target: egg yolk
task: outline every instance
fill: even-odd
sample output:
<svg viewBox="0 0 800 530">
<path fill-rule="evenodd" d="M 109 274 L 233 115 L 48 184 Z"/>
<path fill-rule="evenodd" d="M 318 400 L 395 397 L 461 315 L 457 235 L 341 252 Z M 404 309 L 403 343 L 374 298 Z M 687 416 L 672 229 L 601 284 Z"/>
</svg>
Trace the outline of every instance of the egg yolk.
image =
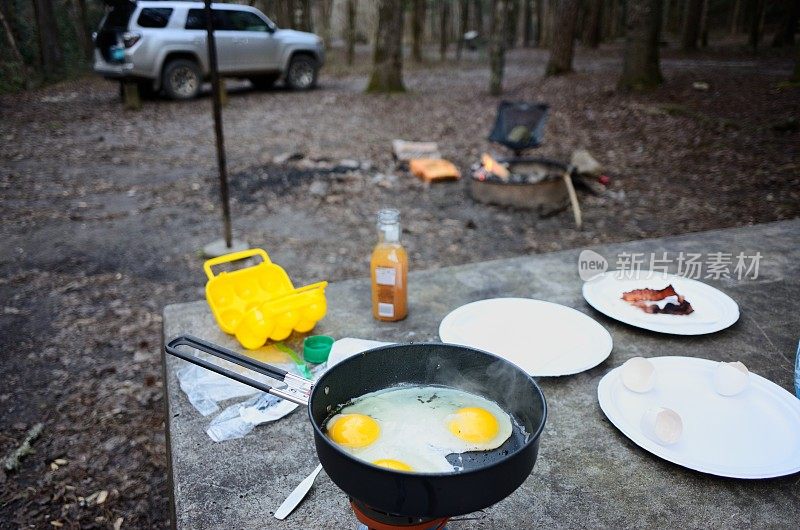
<svg viewBox="0 0 800 530">
<path fill-rule="evenodd" d="M 468 407 L 457 410 L 448 420 L 448 427 L 452 434 L 461 439 L 473 443 L 479 443 L 486 442 L 494 438 L 499 433 L 499 424 L 495 416 L 483 408 L 473 407 Z"/>
<path fill-rule="evenodd" d="M 378 466 L 395 470 L 406 471 L 413 472 L 413 468 L 404 462 L 392 459 L 381 459 L 372 462 L 373 464 Z"/>
<path fill-rule="evenodd" d="M 351 448 L 361 448 L 369 445 L 377 439 L 380 432 L 380 428 L 377 422 L 371 417 L 361 414 L 342 414 L 328 429 L 328 433 L 332 440 L 340 445 Z"/>
</svg>

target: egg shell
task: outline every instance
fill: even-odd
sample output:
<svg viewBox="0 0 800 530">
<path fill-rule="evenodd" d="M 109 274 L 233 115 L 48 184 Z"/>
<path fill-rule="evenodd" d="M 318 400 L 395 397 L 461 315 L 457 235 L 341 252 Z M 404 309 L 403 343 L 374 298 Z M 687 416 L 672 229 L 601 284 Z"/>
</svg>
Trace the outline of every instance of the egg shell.
<svg viewBox="0 0 800 530">
<path fill-rule="evenodd" d="M 642 357 L 634 357 L 625 362 L 621 368 L 621 378 L 625 387 L 634 392 L 643 393 L 650 391 L 653 387 L 655 383 L 655 366 L 648 360 Z"/>
<path fill-rule="evenodd" d="M 713 381 L 714 387 L 717 393 L 727 397 L 736 395 L 742 392 L 749 384 L 749 372 L 744 363 L 738 362 L 719 362 L 714 372 Z"/>
<path fill-rule="evenodd" d="M 641 423 L 641 427 L 643 434 L 653 441 L 662 445 L 671 445 L 676 443 L 681 437 L 683 430 L 683 424 L 680 415 L 672 409 L 661 407 L 652 407 L 646 411 L 642 417 Z"/>
</svg>

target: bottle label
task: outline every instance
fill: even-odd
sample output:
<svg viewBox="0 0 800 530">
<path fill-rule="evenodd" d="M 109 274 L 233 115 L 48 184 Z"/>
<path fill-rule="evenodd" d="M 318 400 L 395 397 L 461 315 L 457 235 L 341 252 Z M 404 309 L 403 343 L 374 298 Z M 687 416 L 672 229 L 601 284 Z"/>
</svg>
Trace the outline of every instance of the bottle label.
<svg viewBox="0 0 800 530">
<path fill-rule="evenodd" d="M 376 267 L 375 271 L 376 279 L 376 284 L 381 285 L 393 286 L 396 285 L 396 277 L 397 271 L 393 268 L 380 267 Z"/>
<path fill-rule="evenodd" d="M 394 305 L 387 303 L 378 303 L 378 315 L 382 317 L 394 317 Z"/>
</svg>

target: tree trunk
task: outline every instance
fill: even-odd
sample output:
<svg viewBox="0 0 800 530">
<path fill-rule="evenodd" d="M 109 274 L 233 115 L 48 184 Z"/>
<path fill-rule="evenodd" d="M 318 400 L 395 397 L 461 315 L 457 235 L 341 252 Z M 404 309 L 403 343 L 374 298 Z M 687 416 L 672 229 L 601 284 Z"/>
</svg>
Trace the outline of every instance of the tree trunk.
<svg viewBox="0 0 800 530">
<path fill-rule="evenodd" d="M 459 31 L 457 41 L 456 58 L 460 61 L 464 45 L 464 35 L 469 29 L 469 4 L 470 4 L 469 0 L 460 0 L 459 7 L 460 5 L 459 20 Z"/>
<path fill-rule="evenodd" d="M 313 28 L 311 6 L 311 0 L 302 0 L 298 3 L 301 10 L 299 23 L 298 26 L 301 31 L 313 32 Z"/>
<path fill-rule="evenodd" d="M 520 9 L 519 0 L 507 0 L 507 19 L 505 32 L 507 36 L 506 49 L 512 49 L 516 47 L 518 34 L 518 25 Z"/>
<path fill-rule="evenodd" d="M 484 18 L 483 0 L 475 0 L 473 6 L 474 22 L 473 26 L 474 30 L 478 32 L 481 37 L 485 36 L 486 32 L 486 26 Z"/>
<path fill-rule="evenodd" d="M 403 0 L 378 0 L 378 18 L 374 49 L 372 74 L 366 92 L 400 92 L 405 90 L 402 77 L 402 46 L 403 24 Z"/>
<path fill-rule="evenodd" d="M 419 63 L 423 62 L 422 44 L 426 14 L 426 0 L 413 0 L 411 21 L 412 31 L 412 57 L 415 62 Z"/>
<path fill-rule="evenodd" d="M 544 2 L 547 0 L 535 0 L 536 4 L 535 6 L 536 16 L 535 36 L 534 41 L 536 47 L 541 47 L 543 44 L 543 37 L 542 39 L 544 24 Z"/>
<path fill-rule="evenodd" d="M 642 90 L 654 87 L 660 84 L 663 79 L 660 71 L 659 58 L 659 45 L 662 11 L 662 0 L 638 0 L 629 4 L 627 10 L 625 47 L 623 54 L 623 70 L 619 83 L 619 87 L 624 90 Z"/>
<path fill-rule="evenodd" d="M 319 9 L 320 32 L 326 47 L 330 48 L 331 43 L 331 23 L 333 7 L 333 0 L 319 0 L 318 4 Z"/>
<path fill-rule="evenodd" d="M 490 66 L 490 84 L 489 91 L 491 95 L 498 95 L 502 93 L 502 86 L 504 73 L 505 53 L 505 46 L 506 42 L 505 29 L 507 14 L 507 6 L 505 0 L 493 0 L 492 5 L 490 42 L 489 52 Z"/>
<path fill-rule="evenodd" d="M 87 13 L 86 0 L 76 0 L 77 21 L 76 26 L 76 30 L 77 36 L 85 56 L 88 60 L 92 58 L 94 45 L 91 36 L 87 20 Z"/>
<path fill-rule="evenodd" d="M 760 43 L 761 37 L 765 3 L 764 0 L 749 0 L 749 17 L 750 23 L 748 44 L 756 53 Z"/>
<path fill-rule="evenodd" d="M 795 41 L 794 35 L 797 30 L 798 22 L 800 15 L 800 1 L 796 0 L 783 0 L 783 17 L 779 26 L 774 36 L 772 43 L 772 47 L 781 47 L 787 45 L 793 45 Z"/>
<path fill-rule="evenodd" d="M 440 60 L 444 60 L 446 57 L 449 41 L 450 8 L 450 0 L 440 0 L 439 32 L 440 41 L 439 42 L 439 50 Z"/>
<path fill-rule="evenodd" d="M 556 0 L 541 0 L 542 8 L 542 13 L 541 36 L 539 44 L 543 47 L 548 48 L 552 45 L 552 36 L 554 23 L 553 8 L 553 2 Z"/>
<path fill-rule="evenodd" d="M 793 74 L 791 79 L 794 82 L 800 83 L 800 44 L 798 44 L 796 48 L 795 61 L 795 66 Z"/>
<path fill-rule="evenodd" d="M 546 69 L 546 76 L 565 74 L 572 71 L 572 64 L 574 52 L 575 29 L 579 5 L 578 0 L 558 0 L 556 8 L 551 51 L 549 60 Z"/>
<path fill-rule="evenodd" d="M 533 41 L 533 0 L 523 0 L 523 47 L 527 48 L 532 46 Z"/>
<path fill-rule="evenodd" d="M 709 0 L 703 0 L 702 5 L 700 27 L 700 45 L 702 49 L 708 47 L 708 36 L 709 32 L 708 27 L 708 18 Z"/>
<path fill-rule="evenodd" d="M 615 39 L 620 36 L 620 22 L 622 7 L 619 0 L 613 0 L 612 5 L 612 10 L 610 24 L 611 24 L 610 31 L 611 36 Z"/>
<path fill-rule="evenodd" d="M 601 26 L 603 2 L 602 0 L 589 0 L 584 37 L 584 41 L 587 47 L 594 49 L 597 48 L 600 42 L 601 34 Z"/>
<path fill-rule="evenodd" d="M 730 21 L 730 34 L 733 35 L 737 34 L 739 31 L 739 21 L 741 9 L 741 0 L 735 0 L 732 9 Z"/>
<path fill-rule="evenodd" d="M 43 73 L 46 78 L 52 78 L 60 71 L 63 65 L 63 54 L 62 50 L 53 8 L 52 0 L 34 0 L 34 5 L 39 41 L 41 67 Z"/>
<path fill-rule="evenodd" d="M 357 0 L 347 0 L 347 17 L 346 38 L 347 44 L 346 55 L 347 65 L 353 65 L 354 61 L 356 34 L 357 8 Z"/>
<path fill-rule="evenodd" d="M 702 15 L 703 0 L 687 0 L 685 13 L 683 22 L 683 26 L 681 42 L 681 46 L 684 51 L 692 51 L 697 49 L 698 40 L 700 33 L 700 27 Z"/>
<path fill-rule="evenodd" d="M 11 28 L 4 15 L 2 6 L 0 6 L 0 23 L 6 36 L 6 38 L 15 60 L 19 63 L 23 70 L 25 69 L 26 65 L 15 39 Z"/>
<path fill-rule="evenodd" d="M 296 27 L 295 14 L 296 9 L 295 0 L 276 0 L 275 4 L 276 22 L 279 27 L 292 29 Z"/>
</svg>

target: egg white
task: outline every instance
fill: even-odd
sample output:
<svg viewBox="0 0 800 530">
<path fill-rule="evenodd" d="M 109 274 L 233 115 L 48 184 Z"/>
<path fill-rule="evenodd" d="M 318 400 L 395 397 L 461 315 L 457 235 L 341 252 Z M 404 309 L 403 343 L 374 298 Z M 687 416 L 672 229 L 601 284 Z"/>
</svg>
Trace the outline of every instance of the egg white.
<svg viewBox="0 0 800 530">
<path fill-rule="evenodd" d="M 338 420 L 341 414 L 359 413 L 369 416 L 378 422 L 381 429 L 377 439 L 368 446 L 360 448 L 338 447 L 358 458 L 371 463 L 381 459 L 393 459 L 406 463 L 417 473 L 435 473 L 450 472 L 458 470 L 444 457 L 449 454 L 480 450 L 484 451 L 499 448 L 512 434 L 511 417 L 495 403 L 480 396 L 452 388 L 425 386 L 406 386 L 383 390 L 361 396 L 343 408 L 326 423 L 328 427 Z M 469 442 L 454 435 L 448 428 L 448 421 L 457 410 L 466 407 L 479 407 L 491 413 L 498 422 L 498 432 L 492 439 L 482 442 Z"/>
</svg>

